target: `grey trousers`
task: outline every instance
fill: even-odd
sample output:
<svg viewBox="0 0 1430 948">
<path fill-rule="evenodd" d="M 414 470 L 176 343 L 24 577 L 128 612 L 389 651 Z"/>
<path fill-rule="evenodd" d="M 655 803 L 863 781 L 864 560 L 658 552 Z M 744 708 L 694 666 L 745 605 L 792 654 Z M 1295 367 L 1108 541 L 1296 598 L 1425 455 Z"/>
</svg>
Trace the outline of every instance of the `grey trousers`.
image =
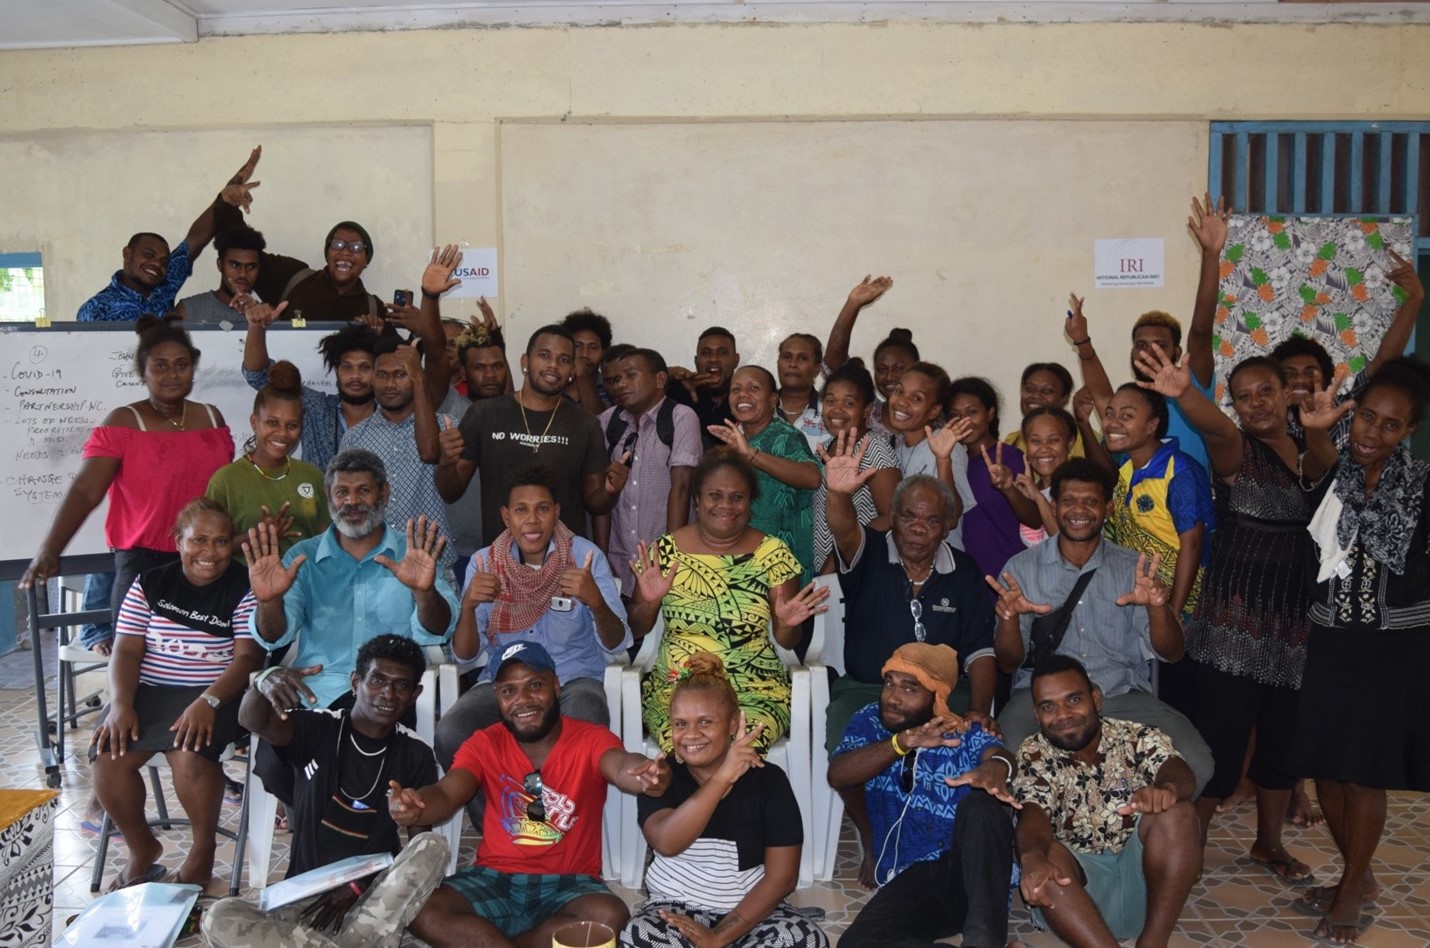
<svg viewBox="0 0 1430 948">
<path fill-rule="evenodd" d="M 396 948 L 402 940 L 404 932 L 445 876 L 450 851 L 446 839 L 435 832 L 424 832 L 409 841 L 392 866 L 378 875 L 373 883 L 348 911 L 338 934 L 330 936 L 316 931 L 297 920 L 311 900 L 290 905 L 269 913 L 261 912 L 254 904 L 235 898 L 224 898 L 203 914 L 201 928 L 209 943 L 216 948 Z"/>
<path fill-rule="evenodd" d="M 1211 750 L 1189 719 L 1152 695 L 1140 690 L 1103 698 L 1102 717 L 1126 720 L 1158 728 L 1169 736 L 1178 755 L 1182 757 L 1193 771 L 1196 781 L 1196 795 L 1200 794 L 1214 772 L 1214 762 Z M 1005 744 L 1016 752 L 1023 740 L 1038 732 L 1038 727 L 1032 704 L 1030 688 L 1014 692 L 997 716 Z"/>
</svg>

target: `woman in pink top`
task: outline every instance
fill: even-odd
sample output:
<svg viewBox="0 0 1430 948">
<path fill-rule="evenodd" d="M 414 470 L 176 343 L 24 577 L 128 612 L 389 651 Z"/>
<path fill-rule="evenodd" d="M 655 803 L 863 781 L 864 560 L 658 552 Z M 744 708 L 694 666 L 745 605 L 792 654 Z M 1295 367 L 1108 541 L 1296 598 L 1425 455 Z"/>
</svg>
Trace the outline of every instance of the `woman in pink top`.
<svg viewBox="0 0 1430 948">
<path fill-rule="evenodd" d="M 50 529 L 20 581 L 21 589 L 59 574 L 59 556 L 108 491 L 110 503 L 105 528 L 106 543 L 114 551 L 116 575 L 110 605 L 115 611 L 138 573 L 179 559 L 172 530 L 177 514 L 190 501 L 203 495 L 213 473 L 234 459 L 233 437 L 216 407 L 189 401 L 200 353 L 182 327 L 146 316 L 135 324 L 140 335 L 135 354 L 135 367 L 148 392 L 146 398 L 114 410 L 91 434 L 83 449 L 84 461 L 59 508 Z"/>
</svg>

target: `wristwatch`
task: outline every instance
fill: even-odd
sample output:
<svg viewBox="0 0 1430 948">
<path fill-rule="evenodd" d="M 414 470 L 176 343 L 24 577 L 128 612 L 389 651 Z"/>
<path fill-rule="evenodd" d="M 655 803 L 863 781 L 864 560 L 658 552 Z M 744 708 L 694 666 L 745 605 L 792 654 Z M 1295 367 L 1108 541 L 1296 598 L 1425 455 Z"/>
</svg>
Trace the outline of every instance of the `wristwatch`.
<svg viewBox="0 0 1430 948">
<path fill-rule="evenodd" d="M 217 710 L 220 706 L 222 702 L 217 696 L 205 692 L 199 696 L 213 709 Z"/>
</svg>

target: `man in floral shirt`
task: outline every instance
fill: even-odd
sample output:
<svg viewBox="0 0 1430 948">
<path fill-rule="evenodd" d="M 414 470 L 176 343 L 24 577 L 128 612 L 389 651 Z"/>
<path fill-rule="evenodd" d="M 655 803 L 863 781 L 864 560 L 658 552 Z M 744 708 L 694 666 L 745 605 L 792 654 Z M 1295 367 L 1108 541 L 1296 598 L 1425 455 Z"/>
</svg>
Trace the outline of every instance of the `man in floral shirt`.
<svg viewBox="0 0 1430 948">
<path fill-rule="evenodd" d="M 1103 698 L 1078 660 L 1055 654 L 1034 671 L 1032 691 L 1040 732 L 1023 741 L 1012 790 L 1020 807 L 1016 837 L 1021 858 L 1023 900 L 1066 944 L 1107 945 L 1135 937 L 1139 944 L 1166 944 L 1202 863 L 1197 816 L 1191 802 L 1195 783 L 1191 768 L 1175 754 L 1168 735 L 1153 727 L 1099 716 Z"/>
</svg>

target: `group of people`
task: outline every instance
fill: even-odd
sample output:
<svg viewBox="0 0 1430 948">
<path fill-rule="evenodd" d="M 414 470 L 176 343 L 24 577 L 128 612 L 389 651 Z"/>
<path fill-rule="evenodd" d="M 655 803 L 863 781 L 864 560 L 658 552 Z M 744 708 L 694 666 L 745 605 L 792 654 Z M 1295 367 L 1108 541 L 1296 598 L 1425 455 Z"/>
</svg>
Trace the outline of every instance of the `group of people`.
<svg viewBox="0 0 1430 948">
<path fill-rule="evenodd" d="M 1189 227 L 1201 250 L 1201 277 L 1188 332 L 1167 312 L 1145 313 L 1132 330 L 1131 383 L 1112 387 L 1078 297 L 1056 327 L 1075 353 L 1083 387 L 1058 363 L 1032 363 L 1022 374 L 1016 426 L 992 383 L 926 362 L 909 332 L 893 328 L 865 362 L 849 355 L 854 325 L 894 282 L 868 276 L 852 289 L 826 340 L 800 332 L 782 341 L 775 370 L 742 362 L 734 334 L 715 326 L 700 333 L 688 368 L 647 347 L 615 343 L 611 322 L 587 309 L 531 333 L 512 379 L 503 334 L 486 302 L 471 320 L 442 319 L 439 303 L 461 258 L 455 246 L 435 249 L 414 293 L 385 305 L 361 284 L 374 240 L 350 220 L 328 232 L 321 271 L 272 253 L 245 222 L 258 149 L 173 250 L 156 234 L 135 235 L 110 286 L 83 307 L 79 318 L 140 319 L 135 365 L 148 397 L 113 411 L 90 436 L 83 466 L 22 582 L 55 576 L 60 553 L 107 491 L 115 576 L 92 581 L 115 605 L 109 703 L 93 739 L 95 790 L 129 848 L 115 886 L 163 878 L 162 847 L 144 822 L 142 768 L 152 753 L 169 754 L 196 839 L 176 878 L 207 882 L 224 785 L 218 754 L 244 730 L 260 738 L 254 769 L 291 818 L 294 874 L 360 852 L 401 852 L 390 870 L 274 916 L 230 899 L 207 913 L 204 929 L 215 944 L 390 944 L 407 928 L 431 944 L 542 944 L 572 919 L 608 924 L 626 946 L 827 945 L 819 926 L 786 902 L 798 875 L 801 802 L 763 752 L 790 730 L 790 675 L 774 646 L 802 651 L 835 575 L 844 600 L 844 664 L 825 709 L 829 784 L 841 795 L 864 849 L 859 881 L 877 890 L 842 942 L 921 946 L 961 931 L 965 946 L 1007 943 L 1009 886 L 1068 945 L 1165 944 L 1194 882 L 1217 806 L 1251 781 L 1259 812 L 1249 858 L 1290 885 L 1312 881 L 1281 839 L 1285 820 L 1320 821 L 1300 783 L 1309 777 L 1344 864 L 1339 882 L 1306 890 L 1296 902 L 1328 942 L 1354 942 L 1367 924 L 1387 789 L 1430 790 L 1430 730 L 1409 706 L 1415 672 L 1430 655 L 1430 469 L 1408 449 L 1430 395 L 1430 369 L 1401 354 L 1425 295 L 1412 264 L 1389 253 L 1382 276 L 1402 291 L 1397 312 L 1365 371 L 1346 381 L 1317 342 L 1297 335 L 1229 372 L 1230 415 L 1214 402 L 1212 340 L 1227 208 L 1194 198 Z M 225 418 L 190 398 L 199 355 L 182 324 L 240 316 L 248 326 L 242 370 L 258 395 L 238 459 Z M 608 785 L 638 795 L 650 901 L 634 915 L 600 881 L 601 811 Z M 655 629 L 660 649 L 641 690 L 644 726 L 662 749 L 654 759 L 627 753 L 610 731 L 603 670 Z M 338 392 L 321 394 L 266 351 L 267 327 L 297 314 L 351 322 L 319 343 Z M 428 749 L 411 731 L 425 645 L 473 669 Z M 465 810 L 483 836 L 474 865 L 444 879 L 446 844 L 428 829 Z M 178 301 L 191 258 L 215 238 L 220 288 Z"/>
</svg>

